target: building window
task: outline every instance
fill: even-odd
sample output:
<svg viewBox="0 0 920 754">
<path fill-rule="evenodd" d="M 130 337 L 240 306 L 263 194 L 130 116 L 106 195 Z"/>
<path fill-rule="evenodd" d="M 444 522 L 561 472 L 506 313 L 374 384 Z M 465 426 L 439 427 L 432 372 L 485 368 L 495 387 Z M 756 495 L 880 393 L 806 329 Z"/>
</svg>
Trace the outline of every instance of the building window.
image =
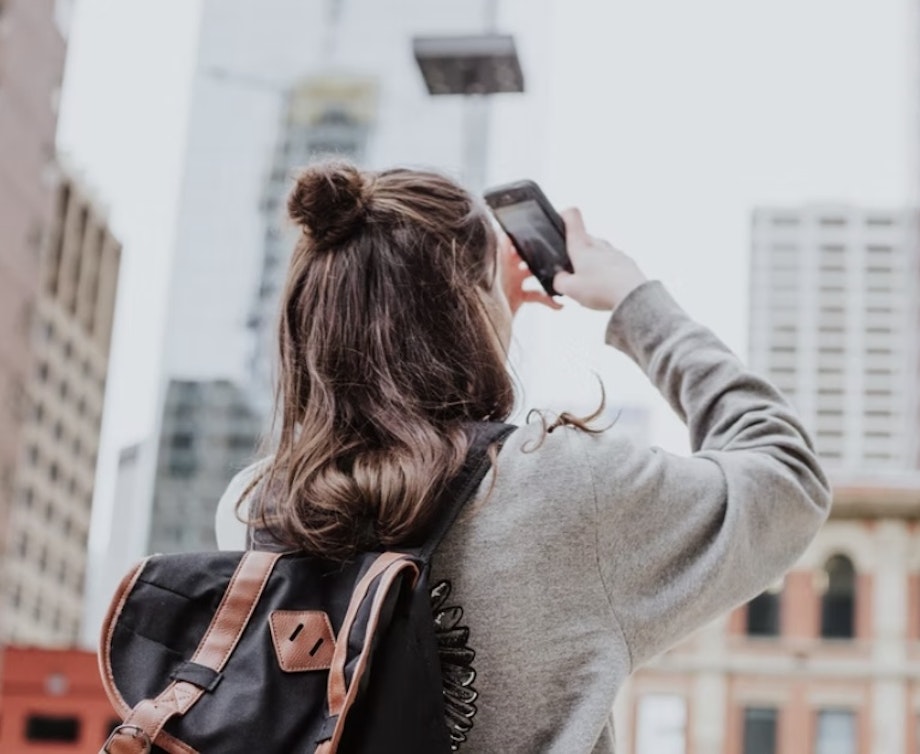
<svg viewBox="0 0 920 754">
<path fill-rule="evenodd" d="M 856 737 L 856 722 L 855 715 L 851 710 L 830 709 L 818 711 L 817 730 L 815 748 L 815 754 L 856 754 L 857 750 Z"/>
<path fill-rule="evenodd" d="M 844 555 L 835 555 L 828 560 L 824 569 L 825 578 L 824 591 L 821 600 L 821 636 L 825 638 L 844 639 L 855 637 L 855 601 L 856 583 L 855 570 L 851 560 Z"/>
<path fill-rule="evenodd" d="M 194 436 L 189 433 L 175 433 L 170 439 L 170 443 L 173 450 L 189 450 L 193 447 L 194 441 Z"/>
<path fill-rule="evenodd" d="M 748 603 L 747 616 L 747 636 L 763 637 L 778 636 L 780 631 L 780 618 L 781 586 L 777 588 L 771 588 L 757 596 Z"/>
<path fill-rule="evenodd" d="M 743 754 L 776 754 L 777 720 L 777 712 L 776 708 L 760 707 L 749 707 L 744 710 L 743 749 Z"/>
<path fill-rule="evenodd" d="M 26 725 L 26 740 L 31 741 L 64 742 L 75 742 L 79 741 L 80 721 L 74 717 L 56 717 L 40 715 L 32 715 L 27 718 Z"/>
<path fill-rule="evenodd" d="M 686 754 L 686 727 L 687 717 L 686 702 L 682 696 L 670 694 L 646 694 L 640 698 L 637 711 L 636 732 L 636 754 Z"/>
</svg>

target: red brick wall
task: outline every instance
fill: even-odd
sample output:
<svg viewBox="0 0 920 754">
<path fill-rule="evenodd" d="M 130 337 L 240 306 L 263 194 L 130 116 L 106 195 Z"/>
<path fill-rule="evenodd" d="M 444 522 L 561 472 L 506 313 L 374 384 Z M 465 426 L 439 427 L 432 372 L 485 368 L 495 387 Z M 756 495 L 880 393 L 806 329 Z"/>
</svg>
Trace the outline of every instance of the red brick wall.
<svg viewBox="0 0 920 754">
<path fill-rule="evenodd" d="M 0 752 L 14 754 L 98 754 L 115 716 L 102 687 L 95 654 L 78 650 L 48 650 L 28 648 L 6 648 L 0 661 Z M 74 743 L 44 743 L 28 741 L 26 737 L 27 720 L 33 715 L 79 719 L 79 739 Z"/>
</svg>

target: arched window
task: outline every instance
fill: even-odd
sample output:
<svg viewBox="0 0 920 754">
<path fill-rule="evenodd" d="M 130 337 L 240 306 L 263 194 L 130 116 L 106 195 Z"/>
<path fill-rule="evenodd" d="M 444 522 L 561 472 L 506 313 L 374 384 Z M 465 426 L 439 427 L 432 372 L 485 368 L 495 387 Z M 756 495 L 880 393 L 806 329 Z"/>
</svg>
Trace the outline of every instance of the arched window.
<svg viewBox="0 0 920 754">
<path fill-rule="evenodd" d="M 855 604 L 856 582 L 855 570 L 852 562 L 847 556 L 835 555 L 827 561 L 824 568 L 825 576 L 825 588 L 821 603 L 821 637 L 826 638 L 853 638 L 855 634 Z"/>
<path fill-rule="evenodd" d="M 748 636 L 761 637 L 769 637 L 778 636 L 780 632 L 780 622 L 781 596 L 783 583 L 780 581 L 751 600 L 747 606 L 747 621 L 746 632 Z"/>
</svg>

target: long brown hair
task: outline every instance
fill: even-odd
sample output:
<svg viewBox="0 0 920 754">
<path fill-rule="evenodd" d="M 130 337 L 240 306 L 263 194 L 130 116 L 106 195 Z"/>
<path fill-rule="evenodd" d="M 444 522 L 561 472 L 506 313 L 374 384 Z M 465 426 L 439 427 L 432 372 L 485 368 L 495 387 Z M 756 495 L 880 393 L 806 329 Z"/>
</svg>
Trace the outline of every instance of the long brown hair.
<svg viewBox="0 0 920 754">
<path fill-rule="evenodd" d="M 412 542 L 423 533 L 431 517 L 434 499 L 445 481 L 460 469 L 470 441 L 464 427 L 472 421 L 505 419 L 513 410 L 513 386 L 481 293 L 495 283 L 497 242 L 483 206 L 452 180 L 434 173 L 402 169 L 363 173 L 346 162 L 324 162 L 302 172 L 288 200 L 289 215 L 304 230 L 292 256 L 281 303 L 279 335 L 280 354 L 274 454 L 262 477 L 252 517 L 282 543 L 325 557 L 343 559 L 360 550 Z"/>
</svg>

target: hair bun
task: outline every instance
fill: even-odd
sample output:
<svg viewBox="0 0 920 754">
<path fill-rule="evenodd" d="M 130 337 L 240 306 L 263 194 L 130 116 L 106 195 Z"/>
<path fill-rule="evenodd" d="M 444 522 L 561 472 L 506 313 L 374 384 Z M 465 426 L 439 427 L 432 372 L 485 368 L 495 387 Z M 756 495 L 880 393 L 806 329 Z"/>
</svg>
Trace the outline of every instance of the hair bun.
<svg viewBox="0 0 920 754">
<path fill-rule="evenodd" d="M 290 217 L 306 231 L 318 245 L 329 247 L 344 243 L 364 225 L 367 212 L 367 201 L 364 177 L 354 165 L 343 161 L 329 161 L 310 166 L 298 177 L 297 182 L 288 199 L 288 210 Z"/>
</svg>

